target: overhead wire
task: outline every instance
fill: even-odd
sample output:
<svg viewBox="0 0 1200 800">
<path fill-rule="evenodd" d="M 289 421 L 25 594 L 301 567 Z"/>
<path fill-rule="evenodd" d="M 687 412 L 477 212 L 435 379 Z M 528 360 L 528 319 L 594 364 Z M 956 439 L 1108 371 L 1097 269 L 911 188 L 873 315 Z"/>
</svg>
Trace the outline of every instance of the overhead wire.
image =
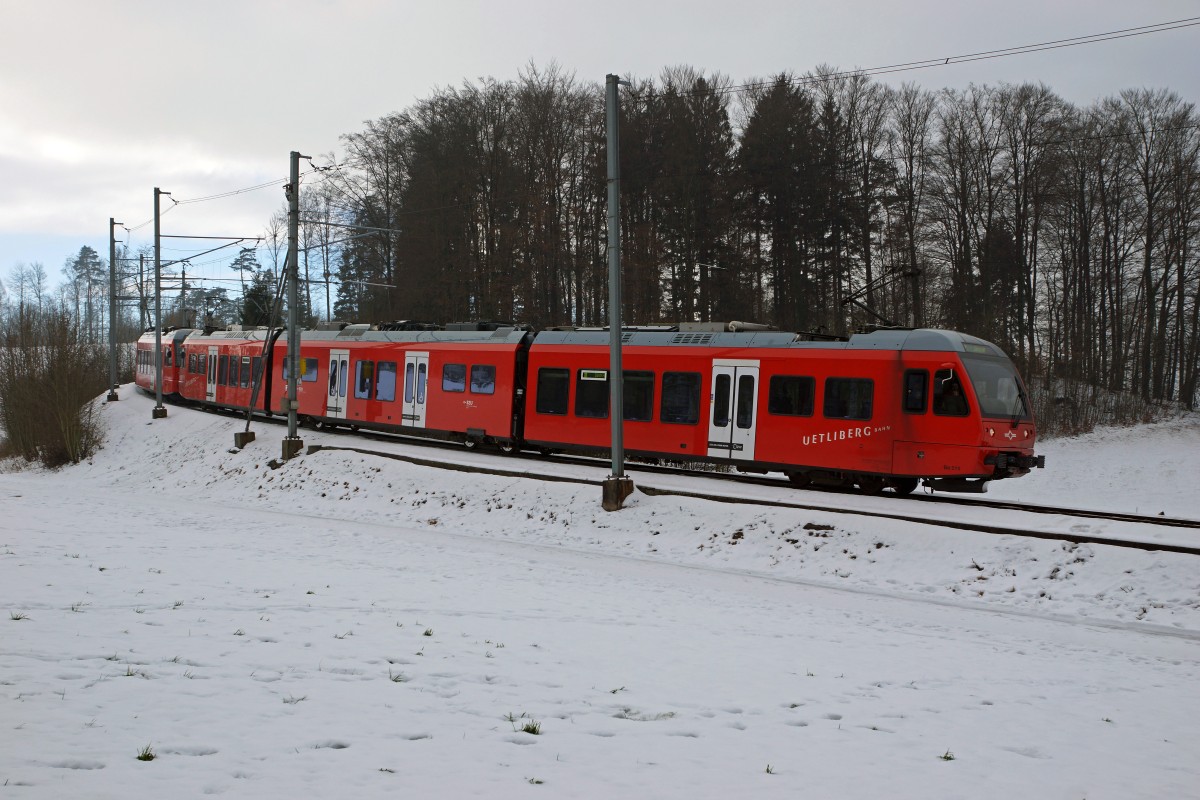
<svg viewBox="0 0 1200 800">
<path fill-rule="evenodd" d="M 926 69 L 1007 57 L 1166 32 L 1200 25 L 1200 17 L 1190 17 L 1165 22 L 1067 38 L 946 57 L 941 57 L 881 66 L 786 78 L 781 75 L 774 79 L 708 89 L 696 92 L 672 92 L 673 96 L 682 97 L 705 94 L 728 94 L 775 85 L 781 81 L 795 86 L 809 86 L 855 76 L 875 76 L 911 70 Z M 279 179 L 207 196 L 178 200 L 168 195 L 173 204 L 159 214 L 160 218 L 179 206 L 223 199 L 275 186 L 287 186 L 287 179 Z M 1186 125 L 1173 128 L 1107 133 L 1042 142 L 1035 146 L 1049 146 L 1170 131 L 1195 129 L 1200 125 Z M 327 182 L 347 166 L 346 162 L 319 166 L 311 163 L 310 169 L 300 174 L 302 178 L 315 173 L 321 176 L 314 186 Z M 379 233 L 400 233 L 397 229 L 357 225 L 309 219 L 302 219 L 303 223 Z M 396 212 L 397 216 L 424 214 L 469 207 L 472 203 L 460 203 L 442 206 Z M 305 251 L 364 238 L 368 233 L 304 248 Z M 152 219 L 132 227 L 122 226 L 129 234 L 153 223 Z M 881 156 L 880 160 L 906 160 L 905 156 Z M 200 253 L 192 258 L 220 250 L 230 244 Z M 634 102 L 643 102 L 647 99 L 633 93 Z M 947 155 L 932 150 L 925 155 Z M 171 264 L 184 262 L 189 259 L 179 259 Z M 683 177 L 691 173 L 682 173 L 674 177 Z M 233 244 L 247 241 L 248 236 Z M 203 264 L 218 263 L 214 260 Z"/>
<path fill-rule="evenodd" d="M 1200 17 L 1190 17 L 1177 20 L 1095 34 L 946 57 L 939 57 L 868 68 L 858 68 L 815 75 L 805 75 L 785 78 L 781 76 L 768 80 L 751 82 L 691 92 L 687 91 L 672 92 L 673 97 L 683 97 L 713 94 L 728 94 L 775 85 L 781 80 L 785 83 L 802 86 L 819 84 L 860 75 L 869 76 L 940 67 L 977 61 L 994 59 L 1134 37 L 1191 27 L 1200 25 Z M 640 98 L 633 92 L 628 90 L 637 103 Z"/>
</svg>

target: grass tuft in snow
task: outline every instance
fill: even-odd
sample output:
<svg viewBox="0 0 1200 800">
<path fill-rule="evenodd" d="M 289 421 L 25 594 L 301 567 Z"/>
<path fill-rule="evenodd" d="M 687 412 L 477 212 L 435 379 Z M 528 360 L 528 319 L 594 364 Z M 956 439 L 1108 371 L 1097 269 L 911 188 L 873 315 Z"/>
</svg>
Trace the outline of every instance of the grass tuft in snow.
<svg viewBox="0 0 1200 800">
<path fill-rule="evenodd" d="M 157 757 L 150 744 L 148 744 L 139 751 L 136 757 L 138 761 L 151 761 L 156 759 Z"/>
<path fill-rule="evenodd" d="M 10 619 L 14 621 L 19 621 L 29 619 L 28 615 L 22 612 L 10 612 Z"/>
<path fill-rule="evenodd" d="M 944 761 L 952 761 L 956 758 L 952 752 L 948 750 L 938 758 Z"/>
<path fill-rule="evenodd" d="M 518 716 L 510 712 L 505 718 L 512 725 L 514 732 L 518 731 L 535 735 L 540 735 L 542 726 L 540 722 L 528 717 L 526 713 L 523 712 Z M 524 720 L 520 727 L 517 725 Z"/>
</svg>

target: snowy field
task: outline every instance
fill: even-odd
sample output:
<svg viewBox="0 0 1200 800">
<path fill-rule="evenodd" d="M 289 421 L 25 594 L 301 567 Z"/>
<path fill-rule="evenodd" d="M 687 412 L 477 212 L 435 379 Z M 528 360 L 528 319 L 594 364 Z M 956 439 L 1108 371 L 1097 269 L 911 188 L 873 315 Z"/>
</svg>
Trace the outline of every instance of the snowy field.
<svg viewBox="0 0 1200 800">
<path fill-rule="evenodd" d="M 1200 798 L 1200 562 L 1191 556 L 1007 538 L 829 512 L 806 512 L 637 493 L 620 513 L 601 512 L 599 486 L 445 471 L 347 451 L 319 451 L 272 470 L 284 429 L 258 424 L 258 442 L 231 453 L 235 420 L 180 408 L 152 423 L 152 401 L 125 386 L 119 402 L 102 406 L 108 441 L 91 463 L 55 472 L 6 470 L 0 477 L 0 798 L 324 797 L 785 798 Z M 1193 418 L 1045 443 L 1048 469 L 995 487 L 990 496 L 1200 518 L 1200 419 Z M 304 430 L 304 442 L 430 454 L 405 444 L 380 445 Z M 914 513 L 929 506 L 898 499 L 866 498 Z M 471 455 L 500 466 L 518 469 L 526 460 Z M 821 503 L 831 496 L 793 490 L 791 497 Z"/>
</svg>

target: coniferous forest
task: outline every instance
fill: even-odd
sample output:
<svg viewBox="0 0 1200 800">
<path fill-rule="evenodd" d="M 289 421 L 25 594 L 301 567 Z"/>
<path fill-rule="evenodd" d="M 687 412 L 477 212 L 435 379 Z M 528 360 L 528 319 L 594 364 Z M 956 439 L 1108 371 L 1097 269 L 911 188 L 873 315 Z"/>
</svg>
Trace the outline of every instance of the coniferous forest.
<svg viewBox="0 0 1200 800">
<path fill-rule="evenodd" d="M 729 77 L 683 66 L 622 88 L 620 130 L 623 319 L 628 324 L 746 320 L 790 330 L 842 334 L 876 323 L 952 328 L 1001 344 L 1040 392 L 1039 411 L 1048 427 L 1086 427 L 1092 414 L 1121 417 L 1117 397 L 1195 407 L 1200 350 L 1200 126 L 1194 105 L 1166 89 L 1130 89 L 1080 108 L 1043 85 L 1006 85 L 935 91 L 908 84 L 897 90 L 863 75 L 826 69 L 735 85 Z M 603 325 L 607 322 L 606 153 L 603 84 L 579 79 L 557 67 L 529 67 L 513 81 L 483 80 L 445 89 L 344 136 L 339 166 L 305 180 L 302 268 L 315 282 L 324 270 L 338 287 L 328 309 L 315 292 L 313 314 L 357 321 L 503 319 L 538 325 Z"/>
</svg>

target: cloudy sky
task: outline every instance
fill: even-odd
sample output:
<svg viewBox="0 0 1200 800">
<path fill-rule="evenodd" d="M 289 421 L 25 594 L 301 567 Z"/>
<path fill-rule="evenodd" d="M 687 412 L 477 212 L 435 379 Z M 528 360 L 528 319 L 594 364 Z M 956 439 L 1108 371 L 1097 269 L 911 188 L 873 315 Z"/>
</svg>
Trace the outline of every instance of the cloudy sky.
<svg viewBox="0 0 1200 800">
<path fill-rule="evenodd" d="M 581 80 L 602 84 L 606 73 L 652 78 L 667 66 L 686 64 L 741 81 L 785 71 L 804 72 L 819 64 L 866 68 L 958 56 L 1193 18 L 1200 13 L 1197 0 L 1056 0 L 863 2 L 616 0 L 585 4 L 562 0 L 389 0 L 207 0 L 187 3 L 162 0 L 3 0 L 4 30 L 0 61 L 0 281 L 19 263 L 41 262 L 55 279 L 64 261 L 87 243 L 107 258 L 109 216 L 136 230 L 124 235 L 134 248 L 152 241 L 152 204 L 156 185 L 184 201 L 286 178 L 290 150 L 316 156 L 340 152 L 339 135 L 359 131 L 364 121 L 406 108 L 436 88 L 488 76 L 511 80 L 526 66 L 557 64 Z M 955 63 L 879 76 L 890 83 L 913 81 L 927 88 L 1040 80 L 1074 103 L 1084 104 L 1131 87 L 1171 88 L 1189 102 L 1200 102 L 1200 25 L 1011 57 Z M 224 199 L 178 206 L 163 221 L 164 234 L 256 236 L 284 199 L 279 188 L 272 187 Z"/>
</svg>

